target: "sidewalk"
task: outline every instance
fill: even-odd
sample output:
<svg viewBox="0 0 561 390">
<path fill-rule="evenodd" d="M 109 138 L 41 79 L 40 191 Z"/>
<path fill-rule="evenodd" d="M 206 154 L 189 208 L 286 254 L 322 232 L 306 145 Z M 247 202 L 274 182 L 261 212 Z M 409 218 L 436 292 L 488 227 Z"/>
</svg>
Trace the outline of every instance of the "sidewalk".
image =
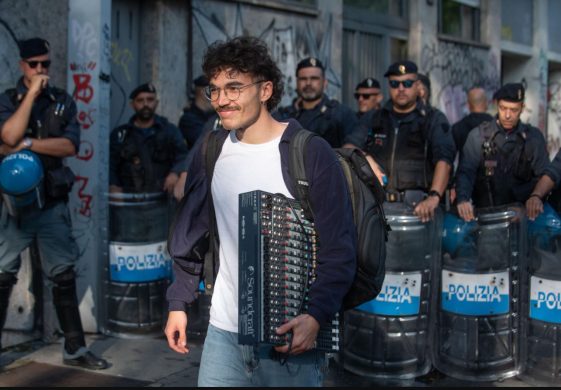
<svg viewBox="0 0 561 390">
<path fill-rule="evenodd" d="M 10 358 L 15 360 L 0 371 L 0 386 L 5 387 L 134 387 L 196 387 L 203 338 L 191 336 L 189 340 L 190 352 L 187 356 L 180 355 L 168 349 L 165 337 L 119 338 L 101 335 L 88 335 L 87 342 L 92 351 L 108 360 L 112 364 L 107 370 L 93 371 L 76 368 L 71 368 L 62 364 L 62 339 L 52 344 L 46 344 L 40 341 L 29 342 L 10 348 L 1 355 L 2 359 Z M 480 383 L 460 381 L 445 376 L 435 371 L 414 381 L 395 383 L 386 383 L 357 376 L 341 369 L 332 359 L 329 372 L 324 383 L 324 387 L 371 387 L 386 386 L 445 387 L 529 387 L 527 383 L 515 378 L 502 381 Z"/>
</svg>

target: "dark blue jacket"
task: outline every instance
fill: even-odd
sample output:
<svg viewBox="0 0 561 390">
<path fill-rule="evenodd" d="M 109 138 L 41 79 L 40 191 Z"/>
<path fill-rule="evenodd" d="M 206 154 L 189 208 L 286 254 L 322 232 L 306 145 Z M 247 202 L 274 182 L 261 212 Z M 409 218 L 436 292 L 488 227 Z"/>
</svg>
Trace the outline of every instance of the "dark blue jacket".
<svg viewBox="0 0 561 390">
<path fill-rule="evenodd" d="M 544 174 L 548 175 L 555 183 L 555 187 L 558 187 L 561 182 L 561 147 L 559 150 L 552 161 L 548 164 L 544 171 Z"/>
<path fill-rule="evenodd" d="M 319 236 L 320 244 L 318 259 L 317 278 L 311 288 L 307 312 L 321 324 L 327 323 L 340 308 L 344 296 L 353 282 L 356 270 L 356 232 L 353 220 L 352 208 L 345 177 L 335 154 L 327 142 L 320 137 L 314 137 L 307 145 L 305 153 L 305 169 L 310 184 L 309 197 L 313 211 L 316 230 Z M 175 279 L 166 292 L 170 311 L 186 310 L 187 304 L 195 300 L 198 286 L 204 262 L 204 256 L 208 248 L 209 214 L 209 199 L 207 191 L 208 186 L 202 149 L 200 146 L 195 152 L 195 156 L 189 171 L 185 191 L 186 202 L 176 217 L 176 223 L 171 233 L 168 248 L 174 261 L 173 267 Z M 283 176 L 289 192 L 294 195 L 294 187 L 288 172 L 290 138 L 302 126 L 295 120 L 289 120 L 289 125 L 282 136 L 279 146 Z M 221 129 L 219 135 L 221 142 L 225 139 L 228 132 Z"/>
<path fill-rule="evenodd" d="M 462 150 L 462 156 L 456 177 L 457 203 L 472 200 L 475 207 L 491 207 L 490 194 L 495 206 L 516 202 L 525 202 L 549 162 L 545 140 L 540 130 L 530 125 L 519 122 L 514 130 L 508 133 L 494 121 L 484 122 L 470 132 Z M 491 157 L 496 158 L 496 165 L 491 176 L 485 176 L 485 161 L 482 148 L 485 139 L 482 129 L 486 125 L 490 126 L 490 133 L 497 135 L 491 140 L 497 152 Z"/>
</svg>

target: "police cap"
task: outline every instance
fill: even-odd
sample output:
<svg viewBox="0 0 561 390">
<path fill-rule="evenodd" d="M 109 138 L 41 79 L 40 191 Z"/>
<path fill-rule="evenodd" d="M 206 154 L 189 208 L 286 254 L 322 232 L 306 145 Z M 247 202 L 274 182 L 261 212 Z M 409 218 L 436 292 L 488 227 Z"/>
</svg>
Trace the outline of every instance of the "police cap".
<svg viewBox="0 0 561 390">
<path fill-rule="evenodd" d="M 297 66 L 296 73 L 298 73 L 300 69 L 310 67 L 317 67 L 323 70 L 322 71 L 326 70 L 325 69 L 321 61 L 318 59 L 314 57 L 309 57 L 300 61 Z"/>
<path fill-rule="evenodd" d="M 152 93 L 156 94 L 156 90 L 152 83 L 146 83 L 137 87 L 130 93 L 129 97 L 131 100 L 136 98 L 137 95 L 144 92 Z"/>
<path fill-rule="evenodd" d="M 209 81 L 206 76 L 202 75 L 201 75 L 196 78 L 193 81 L 194 86 L 199 87 L 205 87 L 209 85 Z"/>
<path fill-rule="evenodd" d="M 430 92 L 431 89 L 431 83 L 429 77 L 424 74 L 418 73 L 418 78 Z"/>
<path fill-rule="evenodd" d="M 493 99 L 498 100 L 504 100 L 514 102 L 523 102 L 525 97 L 525 89 L 521 83 L 507 83 L 497 90 L 493 96 Z"/>
<path fill-rule="evenodd" d="M 417 65 L 411 61 L 405 60 L 403 61 L 399 61 L 392 64 L 384 75 L 384 77 L 388 77 L 394 75 L 399 76 L 407 74 L 416 74 L 418 70 Z"/>
<path fill-rule="evenodd" d="M 360 82 L 356 87 L 355 90 L 357 90 L 360 88 L 376 88 L 380 89 L 380 85 L 378 81 L 376 79 L 369 77 Z"/>
<path fill-rule="evenodd" d="M 30 39 L 19 41 L 19 48 L 20 58 L 25 59 L 47 54 L 49 53 L 50 47 L 49 43 L 47 40 L 37 37 Z"/>
</svg>

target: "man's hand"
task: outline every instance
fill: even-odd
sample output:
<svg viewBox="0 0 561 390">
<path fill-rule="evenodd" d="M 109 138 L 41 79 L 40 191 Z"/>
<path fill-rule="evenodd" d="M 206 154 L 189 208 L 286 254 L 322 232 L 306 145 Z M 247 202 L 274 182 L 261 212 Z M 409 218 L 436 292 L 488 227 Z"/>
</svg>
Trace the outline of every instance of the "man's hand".
<svg viewBox="0 0 561 390">
<path fill-rule="evenodd" d="M 537 196 L 530 196 L 527 200 L 525 205 L 528 218 L 533 221 L 538 216 L 543 212 L 543 203 L 541 199 Z"/>
<path fill-rule="evenodd" d="M 49 80 L 49 76 L 41 74 L 36 74 L 31 77 L 31 81 L 28 92 L 31 96 L 35 97 L 34 98 L 38 96 L 41 92 L 47 85 Z"/>
<path fill-rule="evenodd" d="M 170 172 L 167 176 L 164 183 L 163 188 L 163 190 L 167 192 L 169 194 L 174 194 L 174 189 L 177 182 L 179 178 L 177 174 L 173 172 Z"/>
<path fill-rule="evenodd" d="M 457 205 L 458 213 L 461 218 L 465 220 L 464 221 L 468 222 L 475 219 L 473 205 L 468 201 L 463 201 Z"/>
<path fill-rule="evenodd" d="M 23 140 L 19 142 L 17 146 L 13 147 L 11 147 L 5 144 L 1 144 L 0 147 L 0 156 L 4 156 L 26 149 L 26 148 L 23 144 Z"/>
<path fill-rule="evenodd" d="M 415 215 L 419 216 L 422 222 L 428 222 L 434 218 L 434 210 L 438 207 L 439 203 L 439 198 L 436 196 L 430 196 L 423 200 L 417 205 L 414 210 Z"/>
<path fill-rule="evenodd" d="M 189 353 L 189 349 L 187 343 L 186 331 L 188 322 L 187 315 L 184 311 L 170 311 L 168 316 L 168 320 L 166 325 L 165 332 L 166 338 L 167 336 L 168 346 L 173 350 L 181 354 L 185 354 Z"/>
<path fill-rule="evenodd" d="M 276 332 L 280 335 L 287 333 L 291 330 L 292 332 L 292 345 L 290 351 L 291 354 L 295 355 L 300 354 L 314 348 L 318 332 L 320 327 L 318 322 L 311 316 L 307 314 L 303 314 L 296 317 L 290 321 L 277 328 Z M 276 351 L 282 353 L 287 353 L 289 346 L 287 345 L 274 347 Z"/>
<path fill-rule="evenodd" d="M 176 183 L 174 187 L 174 196 L 177 201 L 179 201 L 183 198 L 186 179 L 187 177 L 187 172 L 182 172 L 179 176 L 179 178 Z"/>
</svg>

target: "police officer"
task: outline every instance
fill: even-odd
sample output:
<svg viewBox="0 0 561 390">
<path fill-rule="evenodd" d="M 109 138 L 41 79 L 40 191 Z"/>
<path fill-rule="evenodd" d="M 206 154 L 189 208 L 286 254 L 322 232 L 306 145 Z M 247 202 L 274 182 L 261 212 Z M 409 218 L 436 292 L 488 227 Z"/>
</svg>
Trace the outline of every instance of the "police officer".
<svg viewBox="0 0 561 390">
<path fill-rule="evenodd" d="M 76 118 L 77 109 L 71 97 L 63 90 L 49 85 L 49 68 L 51 64 L 48 42 L 40 37 L 21 41 L 19 46 L 21 59 L 19 65 L 23 76 L 19 80 L 15 89 L 6 90 L 0 97 L 0 130 L 2 150 L 9 153 L 27 149 L 39 155 L 44 169 L 46 200 L 42 208 L 37 204 L 18 211 L 18 217 L 3 218 L 0 235 L 0 326 L 4 326 L 9 298 L 20 264 L 19 254 L 36 239 L 38 244 L 43 271 L 52 286 L 53 299 L 59 322 L 65 337 L 63 355 L 64 364 L 91 369 L 103 369 L 108 367 L 108 362 L 94 355 L 86 346 L 77 300 L 74 265 L 78 257 L 78 248 L 71 234 L 71 224 L 67 203 L 73 175 L 69 169 L 63 165 L 62 158 L 76 155 L 80 141 L 80 128 Z M 2 212 L 6 211 L 5 205 Z"/>
<path fill-rule="evenodd" d="M 461 151 L 470 131 L 484 122 L 493 120 L 493 117 L 487 112 L 488 106 L 486 93 L 484 89 L 480 87 L 474 87 L 469 89 L 467 95 L 467 99 L 469 114 L 456 123 L 452 127 L 452 134 L 458 151 Z"/>
<path fill-rule="evenodd" d="M 199 136 L 203 133 L 204 125 L 212 118 L 217 120 L 217 116 L 205 94 L 205 89 L 208 85 L 208 80 L 203 74 L 193 81 L 194 89 L 194 95 L 188 108 L 185 108 L 181 117 L 180 118 L 178 126 L 181 131 L 189 149 L 191 149 Z"/>
<path fill-rule="evenodd" d="M 188 149 L 179 129 L 163 117 L 155 114 L 158 103 L 156 89 L 150 82 L 139 86 L 132 91 L 129 97 L 131 105 L 135 113 L 126 124 L 117 127 L 111 132 L 110 141 L 110 192 L 147 193 L 166 191 L 170 194 L 174 194 L 174 187 L 180 175 L 186 175 L 184 163 Z"/>
<path fill-rule="evenodd" d="M 274 115 L 278 120 L 292 118 L 297 119 L 304 128 L 320 135 L 328 141 L 332 147 L 336 148 L 344 146 L 355 146 L 362 149 L 366 140 L 366 130 L 359 125 L 357 117 L 350 108 L 327 96 L 324 92 L 328 82 L 325 76 L 325 68 L 319 59 L 311 57 L 298 62 L 296 72 L 296 89 L 298 97 L 290 106 L 279 108 Z"/>
<path fill-rule="evenodd" d="M 363 80 L 356 86 L 354 96 L 357 101 L 358 106 L 357 117 L 360 118 L 368 111 L 380 109 L 383 100 L 383 96 L 379 82 L 375 78 L 370 77 Z"/>
<path fill-rule="evenodd" d="M 531 194 L 533 188 L 549 162 L 545 140 L 539 129 L 521 122 L 520 117 L 524 107 L 525 90 L 521 83 L 511 83 L 503 85 L 493 96 L 497 102 L 498 112 L 496 120 L 483 123 L 469 133 L 462 151 L 462 156 L 456 178 L 457 206 L 460 217 L 467 221 L 474 219 L 474 207 L 498 206 L 514 202 L 525 202 Z"/>
<path fill-rule="evenodd" d="M 384 76 L 388 78 L 390 90 L 390 98 L 382 108 L 375 113 L 369 126 L 367 151 L 375 160 L 378 166 L 373 167 L 375 171 L 382 170 L 387 178 L 387 200 L 391 202 L 404 202 L 413 206 L 416 214 L 425 222 L 431 219 L 443 196 L 447 185 L 455 153 L 454 145 L 447 119 L 440 111 L 427 108 L 418 97 L 417 65 L 410 61 L 399 61 L 390 66 Z"/>
<path fill-rule="evenodd" d="M 548 164 L 543 173 L 526 202 L 527 217 L 528 216 L 530 220 L 535 220 L 536 217 L 543 212 L 543 202 L 551 191 L 555 189 L 549 200 L 557 210 L 559 213 L 560 197 L 561 197 L 559 184 L 561 183 L 561 148 L 552 161 Z"/>
</svg>

